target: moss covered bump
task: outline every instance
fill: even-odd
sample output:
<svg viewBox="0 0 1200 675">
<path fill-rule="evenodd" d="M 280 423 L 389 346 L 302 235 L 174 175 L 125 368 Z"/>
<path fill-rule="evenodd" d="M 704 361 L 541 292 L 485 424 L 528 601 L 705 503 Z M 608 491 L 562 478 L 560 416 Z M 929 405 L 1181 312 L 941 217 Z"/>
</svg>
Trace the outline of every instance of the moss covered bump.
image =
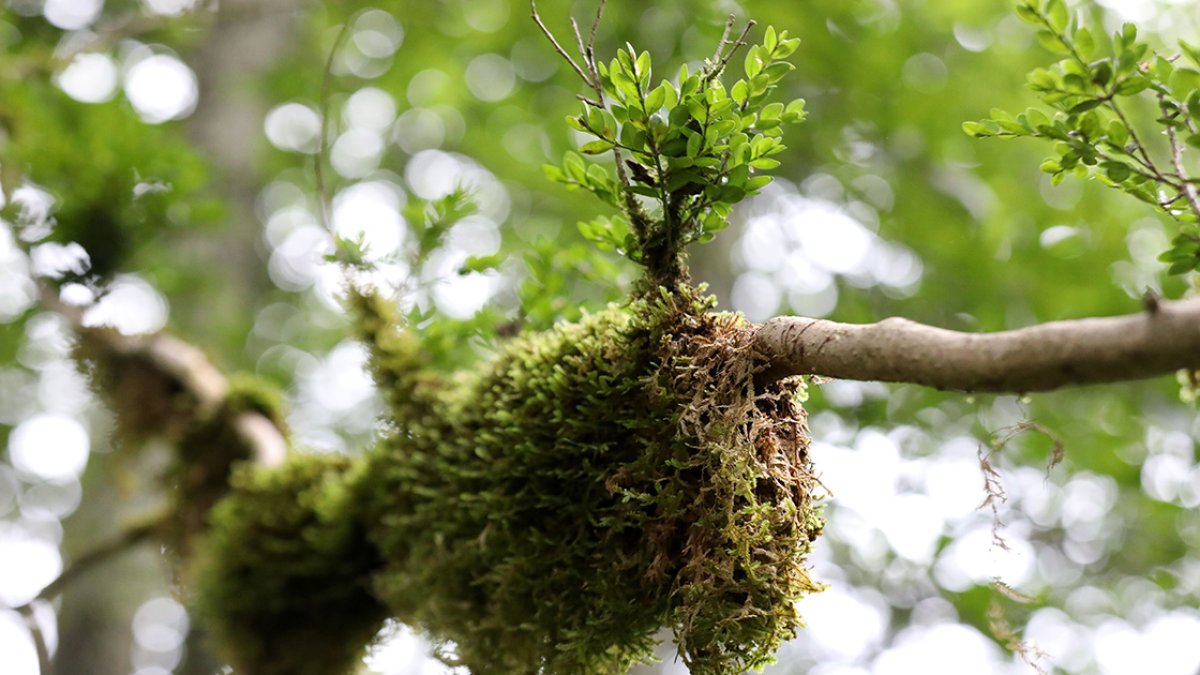
<svg viewBox="0 0 1200 675">
<path fill-rule="evenodd" d="M 347 673 L 386 614 L 428 635 L 473 675 L 614 674 L 651 659 L 660 629 L 671 629 L 693 674 L 732 674 L 763 666 L 798 627 L 795 600 L 817 587 L 806 574 L 805 557 L 820 529 L 799 380 L 757 388 L 752 328 L 735 315 L 711 313 L 711 300 L 689 288 L 639 299 L 509 343 L 494 360 L 450 378 L 429 374 L 416 339 L 399 328 L 386 300 L 358 293 L 350 301 L 390 410 L 390 426 L 378 446 L 357 461 L 322 456 L 293 458 L 281 469 L 238 473 L 233 493 L 213 512 L 210 542 L 198 575 L 200 604 L 234 663 L 252 673 Z"/>
<path fill-rule="evenodd" d="M 656 631 L 670 625 L 693 673 L 734 673 L 763 665 L 798 626 L 793 600 L 816 587 L 804 571 L 804 555 L 822 527 L 811 496 L 814 484 L 807 456 L 807 433 L 796 380 L 756 391 L 750 329 L 737 316 L 709 313 L 711 300 L 685 287 L 586 317 L 580 322 L 515 339 L 495 360 L 439 389 L 420 377 L 419 350 L 381 313 L 364 317 L 377 381 L 388 384 L 394 429 L 369 458 L 355 485 L 368 532 L 387 564 L 375 577 L 375 591 L 398 618 L 453 646 L 458 659 L 474 673 L 622 673 L 633 663 L 650 660 Z M 379 307 L 378 299 L 358 298 L 359 310 Z"/>
</svg>

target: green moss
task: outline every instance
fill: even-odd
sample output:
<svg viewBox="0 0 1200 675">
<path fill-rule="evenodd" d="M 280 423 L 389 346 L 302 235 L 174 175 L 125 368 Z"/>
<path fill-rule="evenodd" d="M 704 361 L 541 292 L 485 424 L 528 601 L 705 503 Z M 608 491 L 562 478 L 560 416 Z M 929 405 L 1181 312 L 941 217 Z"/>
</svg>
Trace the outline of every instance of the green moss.
<svg viewBox="0 0 1200 675">
<path fill-rule="evenodd" d="M 287 437 L 288 431 L 286 421 L 284 395 L 275 385 L 256 376 L 245 373 L 235 373 L 229 377 L 228 388 L 225 398 L 225 407 L 234 412 L 254 411 L 261 414 Z"/>
<path fill-rule="evenodd" d="M 580 322 L 516 339 L 492 362 L 439 388 L 423 375 L 417 344 L 401 337 L 379 300 L 363 295 L 354 300 L 380 385 L 386 388 L 394 427 L 352 480 L 365 527 L 386 564 L 374 577 L 374 591 L 396 617 L 447 644 L 472 673 L 620 673 L 650 658 L 657 630 L 670 626 L 693 673 L 736 673 L 763 665 L 799 625 L 793 601 L 816 588 L 805 572 L 804 557 L 821 526 L 811 495 L 815 482 L 809 467 L 804 413 L 798 404 L 798 381 L 756 388 L 751 329 L 734 316 L 708 313 L 710 302 L 691 290 L 682 289 L 586 317 Z"/>
<path fill-rule="evenodd" d="M 275 470 L 243 470 L 235 473 L 232 492 L 213 510 L 207 545 L 193 568 L 198 611 L 215 635 L 220 649 L 239 672 L 261 675 L 332 675 L 353 672 L 364 648 L 381 627 L 387 612 L 369 590 L 369 574 L 380 562 L 354 519 L 355 511 L 341 479 L 351 464 L 345 458 L 325 455 L 297 455 Z"/>
</svg>

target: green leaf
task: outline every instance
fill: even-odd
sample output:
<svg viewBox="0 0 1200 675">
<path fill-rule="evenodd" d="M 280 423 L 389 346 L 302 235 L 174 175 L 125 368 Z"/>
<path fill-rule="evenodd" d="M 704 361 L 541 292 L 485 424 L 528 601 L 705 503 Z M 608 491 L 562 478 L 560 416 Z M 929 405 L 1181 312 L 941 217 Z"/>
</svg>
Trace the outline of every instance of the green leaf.
<svg viewBox="0 0 1200 675">
<path fill-rule="evenodd" d="M 745 189 L 747 193 L 753 193 L 759 191 L 773 180 L 771 176 L 762 175 L 753 177 L 747 181 Z"/>
<path fill-rule="evenodd" d="M 744 61 L 744 70 L 747 77 L 752 79 L 762 71 L 764 65 L 763 60 L 760 55 L 760 47 L 754 46 L 749 49 Z"/>
<path fill-rule="evenodd" d="M 1071 108 L 1068 112 L 1073 115 L 1080 114 L 1097 108 L 1104 103 L 1099 99 L 1092 99 L 1080 102 Z"/>
<path fill-rule="evenodd" d="M 967 135 L 978 138 L 983 138 L 997 135 L 983 124 L 975 121 L 967 121 L 962 123 L 962 129 Z"/>
<path fill-rule="evenodd" d="M 640 87 L 643 91 L 649 89 L 649 85 L 651 80 L 652 75 L 651 58 L 648 51 L 643 51 L 638 57 L 636 64 L 637 70 L 637 77 Z"/>
<path fill-rule="evenodd" d="M 1048 0 L 1045 7 L 1045 15 L 1052 29 L 1061 34 L 1067 29 L 1070 17 L 1067 7 L 1064 0 Z"/>
<path fill-rule="evenodd" d="M 1141 92 L 1150 86 L 1150 82 L 1147 78 L 1140 76 L 1135 76 L 1122 81 L 1118 86 L 1116 90 L 1117 94 L 1123 96 L 1131 96 Z"/>
<path fill-rule="evenodd" d="M 584 154 L 592 155 L 596 154 L 600 154 L 612 149 L 615 145 L 614 143 L 608 140 L 596 140 L 587 143 L 580 147 L 579 151 Z"/>
<path fill-rule="evenodd" d="M 1127 22 L 1123 24 L 1121 31 L 1116 37 L 1118 42 L 1127 49 L 1133 46 L 1137 39 L 1138 28 L 1135 24 Z"/>
<path fill-rule="evenodd" d="M 1044 161 L 1039 167 L 1042 172 L 1050 174 L 1059 174 L 1063 171 L 1063 167 L 1057 159 L 1052 158 Z"/>
<path fill-rule="evenodd" d="M 463 275 L 473 272 L 482 272 L 497 268 L 505 259 L 507 255 L 500 253 L 487 256 L 471 256 L 459 267 L 458 274 Z"/>
<path fill-rule="evenodd" d="M 558 166 L 550 164 L 544 164 L 542 168 L 545 175 L 549 180 L 556 182 L 563 182 L 567 181 L 566 173 Z"/>
<path fill-rule="evenodd" d="M 583 158 L 579 155 L 573 152 L 568 151 L 564 156 L 564 160 L 563 164 L 566 171 L 567 176 L 581 183 L 586 183 L 586 164 Z"/>
<path fill-rule="evenodd" d="M 1196 148 L 1200 148 L 1200 134 L 1193 134 L 1188 136 L 1185 140 L 1186 143 L 1191 146 Z"/>
<path fill-rule="evenodd" d="M 1122 183 L 1131 176 L 1132 172 L 1129 166 L 1122 162 L 1114 161 L 1106 161 L 1100 165 L 1105 171 L 1107 177 L 1115 183 Z"/>
<path fill-rule="evenodd" d="M 779 166 L 780 162 L 777 160 L 769 158 L 760 158 L 750 162 L 749 166 L 757 169 L 768 170 L 773 169 Z"/>
<path fill-rule="evenodd" d="M 1178 42 L 1178 43 L 1182 52 L 1198 67 L 1200 67 L 1200 46 L 1193 45 L 1181 39 Z"/>
<path fill-rule="evenodd" d="M 1189 93 L 1200 89 L 1200 71 L 1191 68 L 1183 67 L 1175 68 L 1169 80 L 1170 90 L 1175 93 L 1177 98 L 1182 100 L 1188 97 Z"/>
<path fill-rule="evenodd" d="M 789 38 L 791 39 L 781 40 L 773 55 L 777 59 L 783 59 L 793 54 L 798 48 L 801 42 L 800 38 Z M 782 34 L 786 35 L 786 31 Z"/>
<path fill-rule="evenodd" d="M 787 74 L 795 69 L 794 65 L 785 61 L 781 61 L 772 63 L 764 68 L 763 73 L 771 83 L 775 83 L 779 81 Z"/>
<path fill-rule="evenodd" d="M 1060 37 L 1055 33 L 1047 30 L 1039 30 L 1036 34 L 1037 40 L 1044 48 L 1053 53 L 1060 54 L 1069 54 L 1070 50 L 1062 41 Z"/>
<path fill-rule="evenodd" d="M 655 113 L 658 109 L 662 107 L 666 100 L 666 89 L 672 88 L 669 84 L 665 83 L 652 91 L 646 96 L 645 103 L 645 112 L 651 115 Z"/>
<path fill-rule="evenodd" d="M 769 54 L 772 54 L 775 50 L 778 44 L 778 40 L 776 32 L 773 26 L 768 26 L 766 29 L 763 42 L 763 46 Z"/>
<path fill-rule="evenodd" d="M 1018 5 L 1015 9 L 1018 17 L 1028 23 L 1035 25 L 1041 25 L 1042 22 L 1041 17 L 1035 9 L 1026 5 Z"/>
<path fill-rule="evenodd" d="M 1074 38 L 1075 47 L 1081 58 L 1088 60 L 1095 51 L 1095 42 L 1090 30 L 1086 27 L 1081 26 L 1075 31 Z"/>
<path fill-rule="evenodd" d="M 1114 119 L 1109 124 L 1106 130 L 1106 135 L 1110 143 L 1117 146 L 1122 147 L 1128 142 L 1129 138 L 1128 130 L 1124 123 L 1119 120 Z"/>
<path fill-rule="evenodd" d="M 784 105 L 779 102 L 773 102 L 763 108 L 759 115 L 759 120 L 779 120 L 784 110 Z"/>
</svg>

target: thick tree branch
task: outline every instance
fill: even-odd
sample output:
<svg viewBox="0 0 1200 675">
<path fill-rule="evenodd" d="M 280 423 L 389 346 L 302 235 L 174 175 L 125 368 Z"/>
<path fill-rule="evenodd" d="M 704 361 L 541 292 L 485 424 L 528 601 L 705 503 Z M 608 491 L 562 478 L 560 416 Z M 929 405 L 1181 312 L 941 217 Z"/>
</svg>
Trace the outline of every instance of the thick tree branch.
<svg viewBox="0 0 1200 675">
<path fill-rule="evenodd" d="M 778 317 L 760 325 L 755 346 L 770 365 L 759 380 L 770 381 L 793 375 L 813 374 L 846 379 L 913 383 L 951 390 L 1019 393 L 1050 390 L 1067 386 L 1141 379 L 1182 369 L 1200 367 L 1200 297 L 1176 302 L 1159 301 L 1137 315 L 1052 322 L 1021 329 L 987 334 L 970 334 L 924 325 L 900 318 L 890 318 L 874 324 L 856 325 L 795 317 Z"/>
</svg>

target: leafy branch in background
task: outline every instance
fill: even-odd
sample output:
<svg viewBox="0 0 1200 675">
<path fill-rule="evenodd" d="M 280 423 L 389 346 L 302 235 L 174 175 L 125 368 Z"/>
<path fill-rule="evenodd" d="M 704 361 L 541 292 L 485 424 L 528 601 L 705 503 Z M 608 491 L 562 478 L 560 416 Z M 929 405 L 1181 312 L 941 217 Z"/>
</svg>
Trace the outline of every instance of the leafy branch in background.
<svg viewBox="0 0 1200 675">
<path fill-rule="evenodd" d="M 613 154 L 614 166 L 588 161 L 579 153 L 567 152 L 561 165 L 546 165 L 547 176 L 574 189 L 584 188 L 620 212 L 578 224 L 582 234 L 603 249 L 618 251 L 647 268 L 650 280 L 668 286 L 684 274 L 680 257 L 683 247 L 694 241 L 708 241 L 725 226 L 733 205 L 767 186 L 771 177 L 761 174 L 780 165 L 772 156 L 784 151 L 782 125 L 804 120 L 804 100 L 798 99 L 786 104 L 769 101 L 778 82 L 796 67 L 784 60 L 798 48 L 799 40 L 768 26 L 761 44 L 750 46 L 744 59 L 744 76 L 727 89 L 719 78 L 736 52 L 745 45 L 751 21 L 738 38 L 730 40 L 734 23 L 731 16 L 716 50 L 698 73 L 682 67 L 675 82 L 664 80 L 655 87 L 650 54 L 627 45 L 607 64 L 594 58 L 595 22 L 587 42 L 572 21 L 582 65 L 569 55 L 542 22 L 532 1 L 533 18 L 560 54 L 592 90 L 592 96 L 581 96 L 582 111 L 566 120 L 571 127 L 594 138 L 578 149 L 584 155 Z"/>
<path fill-rule="evenodd" d="M 1200 270 L 1200 180 L 1189 173 L 1183 157 L 1187 147 L 1200 148 L 1200 48 L 1179 40 L 1180 54 L 1160 55 L 1139 39 L 1136 26 L 1128 23 L 1112 36 L 1111 43 L 1104 42 L 1069 12 L 1064 0 L 1022 0 L 1015 10 L 1021 19 L 1038 27 L 1037 39 L 1046 49 L 1064 57 L 1048 68 L 1038 68 L 1028 74 L 1028 84 L 1052 110 L 1031 108 L 1015 116 L 1002 110 L 992 110 L 991 118 L 963 124 L 964 131 L 975 137 L 1031 137 L 1054 141 L 1056 154 L 1040 165 L 1057 186 L 1067 174 L 1096 179 L 1148 203 L 1182 224 L 1180 232 L 1159 259 L 1170 264 L 1170 274 Z M 1140 124 L 1136 113 L 1148 104 L 1154 115 L 1153 123 Z M 1165 136 L 1165 145 L 1151 141 L 1158 136 Z"/>
</svg>

